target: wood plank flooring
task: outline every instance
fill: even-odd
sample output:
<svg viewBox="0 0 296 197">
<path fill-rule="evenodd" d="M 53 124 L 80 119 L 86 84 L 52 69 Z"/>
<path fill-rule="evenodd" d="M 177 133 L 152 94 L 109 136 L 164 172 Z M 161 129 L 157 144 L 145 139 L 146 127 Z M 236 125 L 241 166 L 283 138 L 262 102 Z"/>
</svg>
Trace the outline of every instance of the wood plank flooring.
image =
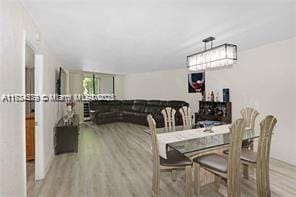
<svg viewBox="0 0 296 197">
<path fill-rule="evenodd" d="M 145 127 L 137 125 L 125 123 L 116 123 L 97 126 L 90 123 L 81 125 L 79 140 L 79 149 L 78 153 L 63 154 L 55 157 L 45 180 L 34 182 L 34 163 L 28 163 L 27 169 L 28 173 L 28 197 L 131 197 L 129 196 L 142 197 L 151 196 L 152 174 L 152 160 L 150 136 L 142 131 Z M 296 197 L 296 167 L 276 160 L 271 160 L 270 173 L 272 196 Z M 177 182 L 172 182 L 170 172 L 161 172 L 161 196 L 176 197 L 180 197 L 185 195 L 185 177 L 184 171 L 177 171 Z M 242 187 L 242 196 L 249 197 L 256 196 L 256 187 L 253 173 L 250 180 L 241 179 Z M 208 185 L 202 188 L 202 196 L 212 197 L 227 196 L 225 187 L 221 186 L 218 193 L 213 190 L 213 185 Z"/>
</svg>

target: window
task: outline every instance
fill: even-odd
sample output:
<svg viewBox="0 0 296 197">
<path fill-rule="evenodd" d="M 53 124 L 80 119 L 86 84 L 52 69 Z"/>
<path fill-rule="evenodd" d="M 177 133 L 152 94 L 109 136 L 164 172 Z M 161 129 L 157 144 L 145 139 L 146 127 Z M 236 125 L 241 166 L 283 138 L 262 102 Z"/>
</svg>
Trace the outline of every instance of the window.
<svg viewBox="0 0 296 197">
<path fill-rule="evenodd" d="M 95 80 L 94 81 L 94 85 L 95 89 L 94 90 L 94 94 L 100 94 L 100 79 L 96 77 L 94 78 Z"/>
<path fill-rule="evenodd" d="M 93 76 L 85 76 L 83 79 L 83 93 L 86 94 L 90 95 L 93 94 L 99 94 L 100 92 L 100 79 L 96 77 L 94 76 L 96 75 L 91 75 Z"/>
</svg>

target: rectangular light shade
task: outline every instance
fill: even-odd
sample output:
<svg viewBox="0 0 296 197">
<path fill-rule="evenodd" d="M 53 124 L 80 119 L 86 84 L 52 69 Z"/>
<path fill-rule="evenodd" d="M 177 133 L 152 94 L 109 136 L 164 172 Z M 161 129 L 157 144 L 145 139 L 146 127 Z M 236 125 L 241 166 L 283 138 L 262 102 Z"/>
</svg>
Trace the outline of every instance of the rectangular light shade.
<svg viewBox="0 0 296 197">
<path fill-rule="evenodd" d="M 237 46 L 232 44 L 225 44 L 218 46 L 198 53 L 187 56 L 187 60 L 188 68 L 191 71 L 201 71 L 207 69 L 222 67 L 224 67 L 232 65 L 236 63 L 237 57 Z"/>
</svg>

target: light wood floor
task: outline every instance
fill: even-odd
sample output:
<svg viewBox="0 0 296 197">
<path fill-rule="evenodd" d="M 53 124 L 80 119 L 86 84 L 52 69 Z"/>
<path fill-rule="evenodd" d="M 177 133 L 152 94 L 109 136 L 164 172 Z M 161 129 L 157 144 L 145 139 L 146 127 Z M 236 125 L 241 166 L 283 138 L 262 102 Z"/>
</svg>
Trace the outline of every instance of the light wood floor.
<svg viewBox="0 0 296 197">
<path fill-rule="evenodd" d="M 34 182 L 34 163 L 29 163 L 27 168 L 28 174 L 28 196 L 31 197 L 119 197 L 130 197 L 128 196 L 142 197 L 151 196 L 152 174 L 152 156 L 151 151 L 150 136 L 143 131 L 144 127 L 132 124 L 122 123 L 115 123 L 98 126 L 90 124 L 85 124 L 81 125 L 79 140 L 79 150 L 78 154 L 73 153 L 56 156 L 48 173 L 46 178 L 42 181 Z M 276 160 L 271 160 L 270 172 L 272 196 L 296 197 L 296 167 Z M 184 171 L 177 171 L 177 182 L 172 182 L 171 177 L 169 172 L 161 172 L 161 196 L 177 197 L 184 196 L 185 180 Z M 242 187 L 242 196 L 250 197 L 256 196 L 255 181 L 253 177 L 249 180 L 241 179 Z M 209 185 L 202 188 L 202 196 L 213 197 L 226 195 L 226 188 L 221 186 L 218 193 L 212 190 L 213 185 Z"/>
</svg>

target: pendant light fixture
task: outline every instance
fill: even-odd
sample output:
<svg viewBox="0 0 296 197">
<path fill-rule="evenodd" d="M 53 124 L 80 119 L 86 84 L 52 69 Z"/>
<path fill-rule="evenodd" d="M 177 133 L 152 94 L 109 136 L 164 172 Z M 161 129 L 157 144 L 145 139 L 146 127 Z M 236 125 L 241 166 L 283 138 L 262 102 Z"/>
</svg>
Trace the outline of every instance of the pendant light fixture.
<svg viewBox="0 0 296 197">
<path fill-rule="evenodd" d="M 203 40 L 205 44 L 205 50 L 198 53 L 197 53 L 187 56 L 187 64 L 189 71 L 203 71 L 207 69 L 211 69 L 230 66 L 236 63 L 237 59 L 237 46 L 233 44 L 224 44 L 214 47 L 213 48 L 213 43 L 214 37 L 209 37 Z M 207 50 L 207 44 L 210 42 L 211 47 Z"/>
</svg>

